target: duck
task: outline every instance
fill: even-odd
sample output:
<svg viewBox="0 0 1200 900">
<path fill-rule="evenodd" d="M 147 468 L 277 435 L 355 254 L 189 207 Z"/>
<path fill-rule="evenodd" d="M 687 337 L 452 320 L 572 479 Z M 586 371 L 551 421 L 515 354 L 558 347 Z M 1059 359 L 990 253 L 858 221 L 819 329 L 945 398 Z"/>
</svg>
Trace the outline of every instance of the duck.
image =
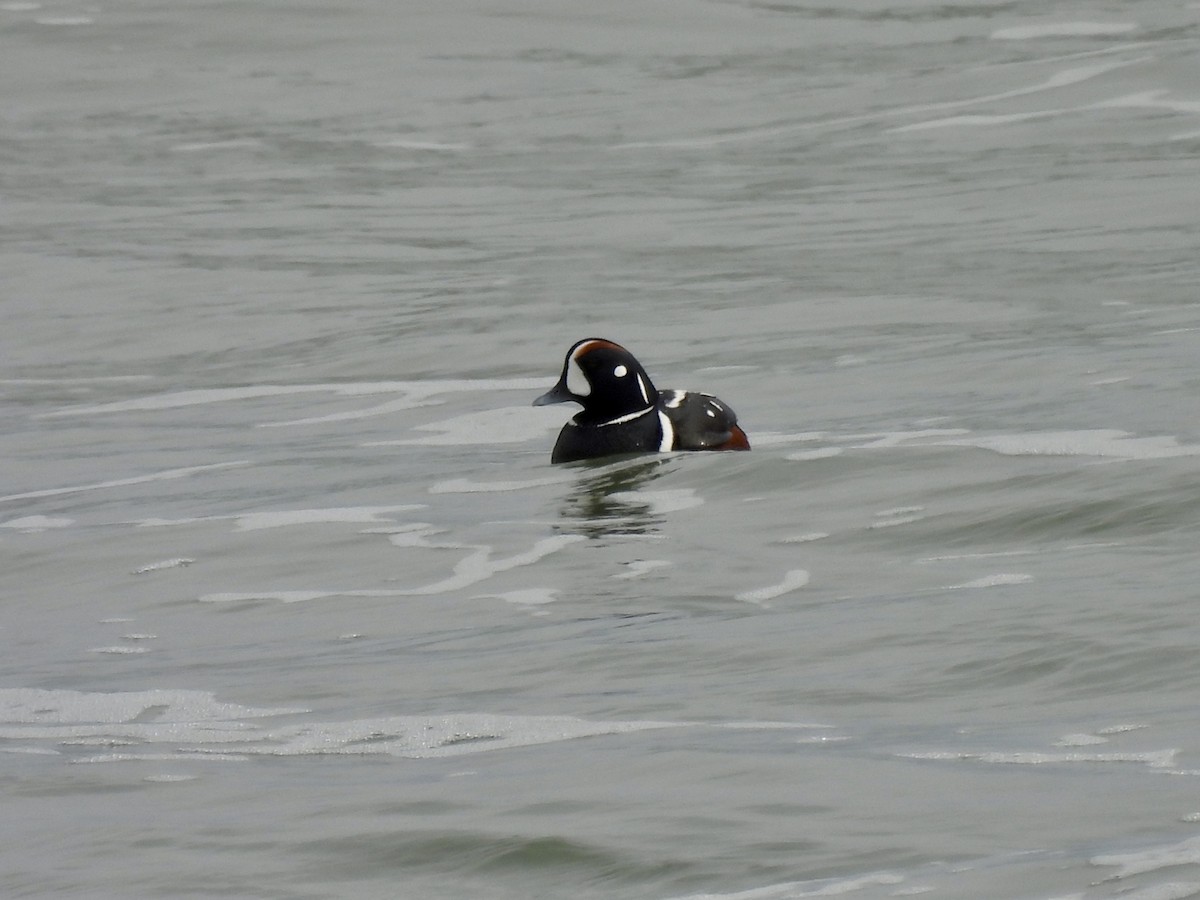
<svg viewBox="0 0 1200 900">
<path fill-rule="evenodd" d="M 645 369 L 628 349 L 611 340 L 592 337 L 576 341 L 567 351 L 558 383 L 533 401 L 534 407 L 573 401 L 583 408 L 562 427 L 550 457 L 553 464 L 628 454 L 643 454 L 676 451 L 748 451 L 751 444 L 732 407 L 710 394 L 686 390 L 657 390 Z"/>
</svg>

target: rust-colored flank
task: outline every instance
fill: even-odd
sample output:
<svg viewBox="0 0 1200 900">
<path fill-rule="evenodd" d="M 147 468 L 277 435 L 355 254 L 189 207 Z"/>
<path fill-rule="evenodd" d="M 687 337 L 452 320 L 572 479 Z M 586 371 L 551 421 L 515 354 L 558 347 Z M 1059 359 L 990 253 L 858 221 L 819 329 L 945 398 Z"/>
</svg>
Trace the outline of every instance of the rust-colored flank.
<svg viewBox="0 0 1200 900">
<path fill-rule="evenodd" d="M 733 425 L 731 436 L 727 441 L 720 445 L 713 447 L 714 450 L 723 451 L 750 450 L 750 444 L 747 436 L 740 426 Z"/>
</svg>

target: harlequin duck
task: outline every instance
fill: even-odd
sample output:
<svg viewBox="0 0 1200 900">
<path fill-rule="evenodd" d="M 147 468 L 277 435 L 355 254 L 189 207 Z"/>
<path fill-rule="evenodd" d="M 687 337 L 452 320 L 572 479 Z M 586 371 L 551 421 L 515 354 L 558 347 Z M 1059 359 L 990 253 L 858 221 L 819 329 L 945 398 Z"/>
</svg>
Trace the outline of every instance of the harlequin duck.
<svg viewBox="0 0 1200 900">
<path fill-rule="evenodd" d="M 560 378 L 555 386 L 532 403 L 537 406 L 574 400 L 584 408 L 561 429 L 550 462 L 557 463 L 628 453 L 663 452 L 673 450 L 750 450 L 749 442 L 732 409 L 711 395 L 677 390 L 657 391 L 641 364 L 627 350 L 614 342 L 598 338 L 586 338 L 575 343 L 567 352 Z"/>
</svg>

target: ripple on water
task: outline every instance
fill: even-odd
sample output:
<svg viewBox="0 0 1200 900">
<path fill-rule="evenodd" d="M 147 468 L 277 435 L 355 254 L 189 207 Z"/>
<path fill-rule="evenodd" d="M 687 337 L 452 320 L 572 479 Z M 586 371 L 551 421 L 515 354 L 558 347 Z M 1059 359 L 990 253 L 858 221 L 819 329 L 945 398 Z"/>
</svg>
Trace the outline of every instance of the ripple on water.
<svg viewBox="0 0 1200 900">
<path fill-rule="evenodd" d="M 649 730 L 722 728 L 685 722 L 642 720 L 591 720 L 572 716 L 469 713 L 382 716 L 340 721 L 316 721 L 299 708 L 255 708 L 217 701 L 212 693 L 177 689 L 106 693 L 16 688 L 0 690 L 0 737 L 36 751 L 48 742 L 64 746 L 122 748 L 101 754 L 71 758 L 77 763 L 210 758 L 236 761 L 254 756 L 371 755 L 416 758 L 455 756 L 607 735 L 623 735 Z M 825 728 L 801 723 L 741 722 L 729 727 L 764 730 Z"/>
</svg>

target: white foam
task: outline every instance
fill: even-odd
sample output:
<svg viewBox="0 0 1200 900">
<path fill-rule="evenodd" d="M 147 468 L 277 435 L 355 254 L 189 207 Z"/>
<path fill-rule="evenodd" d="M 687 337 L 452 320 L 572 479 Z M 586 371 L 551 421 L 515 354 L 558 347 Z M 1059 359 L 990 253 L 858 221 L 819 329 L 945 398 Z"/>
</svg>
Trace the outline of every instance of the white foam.
<svg viewBox="0 0 1200 900">
<path fill-rule="evenodd" d="M 1200 113 L 1200 101 L 1168 99 L 1168 91 L 1160 89 L 1124 95 L 1094 104 L 1095 108 L 1130 108 L 1163 109 L 1184 114 L 1192 115 Z"/>
<path fill-rule="evenodd" d="M 73 764 L 79 765 L 105 763 L 115 763 L 132 761 L 145 762 L 194 761 L 210 761 L 217 760 L 243 762 L 248 761 L 250 757 L 242 754 L 218 753 L 211 753 L 203 751 L 186 751 L 182 751 L 152 753 L 142 752 L 120 752 L 101 754 L 89 757 L 83 757 L 71 760 Z"/>
<path fill-rule="evenodd" d="M 1041 89 L 1051 89 L 1079 84 L 1118 69 L 1144 63 L 1153 59 L 1148 56 L 1139 57 L 1096 63 L 1096 64 L 1067 69 L 1054 74 L 1041 85 L 1030 89 L 1023 89 L 994 96 L 995 100 L 1034 92 Z"/>
<path fill-rule="evenodd" d="M 237 531 L 257 530 L 301 525 L 349 523 L 354 524 L 394 524 L 396 519 L 390 517 L 390 513 L 425 509 L 423 504 L 401 504 L 403 505 L 305 509 L 270 511 L 258 511 L 227 515 L 173 519 L 150 518 L 133 522 L 139 527 L 170 527 L 207 522 L 233 521 Z M 189 564 L 195 560 L 166 560 L 178 565 Z"/>
<path fill-rule="evenodd" d="M 909 515 L 893 515 L 882 517 L 876 521 L 868 525 L 868 529 L 880 529 L 905 525 L 920 521 L 926 517 L 918 514 L 911 514 Z"/>
<path fill-rule="evenodd" d="M 107 763 L 127 761 L 210 760 L 243 761 L 257 756 L 376 755 L 418 759 L 455 756 L 606 735 L 617 735 L 652 729 L 679 727 L 676 723 L 627 721 L 597 722 L 562 716 L 506 716 L 482 714 L 457 714 L 445 716 L 391 716 L 339 722 L 315 722 L 265 729 L 217 730 L 206 736 L 197 730 L 187 735 L 158 735 L 142 730 L 151 748 L 160 743 L 191 743 L 168 751 L 159 749 L 124 751 L 79 759 L 79 763 Z"/>
<path fill-rule="evenodd" d="M 1061 115 L 1068 111 L 1064 109 L 1046 109 L 1021 113 L 1001 114 L 964 114 L 923 121 L 889 129 L 892 133 L 905 133 L 952 127 L 989 126 L 1008 124 Z"/>
<path fill-rule="evenodd" d="M 989 450 L 1004 455 L 1088 456 L 1114 459 L 1143 460 L 1200 455 L 1200 445 L 1180 445 L 1174 436 L 1136 437 L 1126 432 L 1112 429 L 1092 430 L 1048 432 L 970 437 L 963 439 L 939 441 L 939 445 L 972 447 Z"/>
<path fill-rule="evenodd" d="M 405 504 L 392 506 L 364 507 L 322 508 L 254 512 L 234 516 L 237 531 L 246 531 L 303 525 L 349 523 L 372 524 L 394 522 L 389 516 L 393 512 L 410 511 L 422 508 L 418 505 Z"/>
<path fill-rule="evenodd" d="M 786 433 L 755 430 L 754 435 L 755 439 L 754 446 L 757 448 L 794 443 L 802 443 L 825 440 L 831 436 L 826 432 L 808 432 Z"/>
<path fill-rule="evenodd" d="M 211 693 L 185 690 L 158 690 L 122 693 L 94 693 L 16 688 L 0 690 L 0 740 L 25 742 L 12 750 L 58 755 L 58 751 L 39 742 L 52 742 L 60 747 L 104 747 L 106 752 L 73 760 L 78 763 L 116 763 L 126 761 L 246 760 L 255 756 L 374 755 L 414 758 L 456 756 L 509 748 L 658 729 L 711 727 L 697 723 L 642 720 L 595 721 L 571 716 L 501 715 L 482 713 L 383 716 L 340 721 L 279 721 L 280 717 L 306 713 L 299 709 L 258 709 L 217 702 Z M 825 728 L 794 723 L 742 722 L 727 725 L 739 728 Z"/>
<path fill-rule="evenodd" d="M 627 570 L 612 576 L 615 579 L 631 579 L 641 577 L 656 569 L 673 565 L 669 560 L 636 560 L 627 564 Z"/>
<path fill-rule="evenodd" d="M 43 531 L 54 528 L 63 528 L 74 524 L 75 520 L 61 517 L 49 517 L 42 515 L 34 515 L 19 518 L 0 523 L 0 527 L 15 529 L 30 533 Z"/>
<path fill-rule="evenodd" d="M 796 744 L 812 744 L 819 745 L 833 743 L 843 743 L 852 739 L 848 736 L 844 735 L 812 735 L 796 739 Z"/>
<path fill-rule="evenodd" d="M 898 447 L 912 441 L 923 441 L 929 438 L 937 438 L 950 437 L 969 434 L 967 429 L 919 429 L 910 431 L 887 432 L 879 434 L 858 436 L 866 442 L 854 445 L 858 449 L 880 449 Z"/>
<path fill-rule="evenodd" d="M 960 101 L 952 101 L 909 108 L 901 111 L 911 114 L 925 113 L 965 107 L 1026 96 L 1073 85 L 1098 77 L 1116 69 L 1147 62 L 1148 56 L 1100 63 L 1063 70 L 1042 82 L 1032 86 Z M 944 124 L 994 124 L 998 121 L 1012 121 L 1011 117 L 979 116 L 966 115 L 946 117 L 919 123 L 894 127 L 888 130 L 894 132 L 912 131 L 928 127 L 940 127 Z M 1057 114 L 1068 110 L 1043 110 L 1030 113 L 1015 114 L 1019 119 Z"/>
<path fill-rule="evenodd" d="M 1059 747 L 1076 747 L 1097 745 L 1108 743 L 1108 739 L 1094 734 L 1079 733 L 1065 735 L 1054 742 L 1054 746 Z"/>
<path fill-rule="evenodd" d="M 779 543 L 788 544 L 805 543 L 824 539 L 830 536 L 828 532 L 811 532 L 802 534 L 783 537 L 779 539 Z"/>
<path fill-rule="evenodd" d="M 1039 83 L 1021 88 L 957 100 L 897 107 L 881 111 L 784 125 L 742 129 L 737 131 L 691 138 L 618 143 L 612 146 L 612 150 L 628 150 L 678 148 L 710 148 L 726 144 L 765 140 L 804 131 L 843 128 L 884 119 L 923 114 L 943 110 L 963 108 L 1040 93 L 1092 79 L 1116 69 L 1141 64 L 1151 59 L 1149 56 L 1116 60 L 1064 70 Z M 1140 44 L 1129 44 L 1117 49 L 1123 52 Z M 1093 56 L 1096 51 L 1090 51 L 1080 56 Z M 1107 49 L 1099 52 L 1113 52 Z"/>
<path fill-rule="evenodd" d="M 834 447 L 826 447 L 807 451 L 803 451 L 787 454 L 785 458 L 792 461 L 804 461 L 822 459 L 833 457 L 840 455 L 844 452 L 842 448 Z"/>
<path fill-rule="evenodd" d="M 887 887 L 902 884 L 905 879 L 898 874 L 882 872 L 844 878 L 815 881 L 794 881 L 729 893 L 713 893 L 693 894 L 677 897 L 672 900 L 799 900 L 803 898 L 829 897 L 855 893 L 870 887 Z"/>
<path fill-rule="evenodd" d="M 41 490 L 9 495 L 0 497 L 0 502 L 25 499 L 33 499 L 117 487 L 188 477 L 195 474 L 227 468 L 251 465 L 249 461 L 244 460 L 165 470 L 134 477 L 74 486 Z"/>
<path fill-rule="evenodd" d="M 170 148 L 172 152 L 187 153 L 229 150 L 258 149 L 264 146 L 262 140 L 251 138 L 237 138 L 218 141 L 192 142 L 175 145 Z"/>
<path fill-rule="evenodd" d="M 235 747 L 212 748 L 218 752 L 234 751 L 249 755 L 386 755 L 409 758 L 449 757 L 598 736 L 628 734 L 648 730 L 697 727 L 693 723 L 660 721 L 597 721 L 568 716 L 534 716 L 475 713 L 438 716 L 393 716 L 327 723 L 307 723 L 271 729 L 267 740 Z M 749 724 L 745 727 L 772 728 L 771 723 Z"/>
<path fill-rule="evenodd" d="M 1012 26 L 996 30 L 989 37 L 994 40 L 1026 40 L 1050 37 L 1081 37 L 1114 36 L 1128 33 L 1137 29 L 1137 23 L 1075 22 L 1061 22 L 1059 23 L 1037 24 L 1021 26 Z"/>
<path fill-rule="evenodd" d="M 598 736 L 622 734 L 651 729 L 679 727 L 676 723 L 643 721 L 596 722 L 565 716 L 512 716 L 481 714 L 454 714 L 442 717 L 401 716 L 356 720 L 350 722 L 305 724 L 271 731 L 272 743 L 235 748 L 240 752 L 255 755 L 305 755 L 320 754 L 388 755 L 412 758 L 446 757 Z"/>
<path fill-rule="evenodd" d="M 1125 854 L 1109 854 L 1092 857 L 1089 861 L 1093 865 L 1119 868 L 1114 877 L 1118 879 L 1179 866 L 1200 864 L 1200 835 L 1182 841 L 1178 843 Z"/>
<path fill-rule="evenodd" d="M 1131 891 L 1120 895 L 1123 900 L 1195 900 L 1200 894 L 1200 882 L 1168 882 Z"/>
<path fill-rule="evenodd" d="M 1200 445 L 1180 444 L 1177 438 L 1167 435 L 1139 437 L 1118 429 L 1096 429 L 988 435 L 974 435 L 963 429 L 896 432 L 867 436 L 869 440 L 856 446 L 860 449 L 879 449 L 908 446 L 963 447 L 987 450 L 1005 455 L 1079 456 L 1129 460 L 1170 458 L 1200 455 Z"/>
<path fill-rule="evenodd" d="M 152 381 L 154 376 L 146 375 L 114 375 L 108 376 L 70 377 L 54 378 L 0 378 L 0 384 L 7 385 L 80 385 L 103 384 L 117 382 L 140 381 Z M 4 5 L 0 5 L 1 10 Z"/>
<path fill-rule="evenodd" d="M 1032 765 L 1081 763 L 1138 763 L 1157 769 L 1171 768 L 1178 752 L 1175 748 L 1158 751 L 1136 752 L 1065 752 L 1019 751 L 978 752 L 970 751 L 937 751 L 905 753 L 901 755 L 912 759 L 946 761 L 975 761 L 993 764 Z"/>
<path fill-rule="evenodd" d="M 529 550 L 498 559 L 492 559 L 493 548 L 488 545 L 470 545 L 455 543 L 432 543 L 427 538 L 442 531 L 425 523 L 412 523 L 388 537 L 390 541 L 398 546 L 444 549 L 465 549 L 473 552 L 455 564 L 450 577 L 420 587 L 393 589 L 359 589 L 283 590 L 220 592 L 201 595 L 197 600 L 207 603 L 225 603 L 267 601 L 286 603 L 305 602 L 332 597 L 367 597 L 372 598 L 418 596 L 437 594 L 460 590 L 489 579 L 495 574 L 534 563 L 572 544 L 586 539 L 580 535 L 558 535 L 538 540 Z"/>
<path fill-rule="evenodd" d="M 23 736 L 18 727 L 72 724 L 94 726 L 98 725 L 152 721 L 161 723 L 182 721 L 197 722 L 268 717 L 304 712 L 300 709 L 258 709 L 216 701 L 212 693 L 186 690 L 156 690 L 111 693 L 23 688 L 0 688 L 0 727 L 7 738 Z"/>
<path fill-rule="evenodd" d="M 899 126 L 889 130 L 897 133 L 919 131 L 950 127 L 992 126 L 1112 108 L 1136 108 L 1165 109 L 1183 114 L 1194 114 L 1199 104 L 1193 101 L 1164 101 L 1155 99 L 1165 91 L 1155 91 L 1131 95 L 1079 106 L 1063 108 L 1051 108 L 1011 114 L 972 114 L 952 116 Z M 1095 382 L 1095 384 L 1109 384 L 1129 379 L 1115 379 L 1107 381 Z M 1177 140 L 1193 133 L 1189 132 L 1184 134 L 1172 135 L 1170 140 Z"/>
<path fill-rule="evenodd" d="M 404 595 L 427 595 L 459 590 L 488 579 L 497 573 L 533 563 L 573 543 L 584 540 L 582 535 L 557 535 L 538 540 L 530 550 L 501 559 L 491 559 L 492 547 L 480 546 L 454 566 L 453 575 L 438 582 L 399 592 Z"/>
<path fill-rule="evenodd" d="M 705 723 L 707 727 L 740 730 L 830 730 L 836 726 L 824 723 L 759 720 L 749 720 L 712 723 Z"/>
<path fill-rule="evenodd" d="M 374 146 L 382 148 L 390 148 L 438 152 L 461 152 L 471 149 L 471 145 L 464 143 L 453 143 L 398 138 L 373 142 Z"/>
<path fill-rule="evenodd" d="M 483 482 L 460 478 L 436 483 L 429 488 L 429 493 L 437 494 L 484 493 L 517 491 L 560 484 L 568 481 L 569 477 L 549 477 L 544 478 L 525 480 Z"/>
<path fill-rule="evenodd" d="M 612 499 L 627 503 L 648 505 L 652 514 L 667 514 L 697 507 L 704 503 L 703 498 L 697 496 L 695 490 L 690 488 L 626 491 L 614 492 L 610 495 Z"/>
<path fill-rule="evenodd" d="M 920 558 L 915 561 L 919 564 L 927 564 L 948 561 L 954 561 L 998 558 L 1030 555 L 1039 552 L 1034 550 L 1011 550 L 1009 551 L 996 551 L 940 555 Z"/>
<path fill-rule="evenodd" d="M 447 529 L 441 528 L 428 523 L 415 522 L 393 529 L 387 529 L 389 542 L 396 546 L 403 547 L 422 547 L 434 549 L 467 549 L 468 545 L 455 542 L 432 542 L 427 539 L 438 534 L 446 533 Z M 383 531 L 383 529 L 372 529 L 371 532 L 376 533 Z"/>
<path fill-rule="evenodd" d="M 98 746 L 103 747 L 134 746 L 137 742 L 131 739 L 120 739 L 109 736 L 97 735 L 98 736 L 76 738 L 64 740 L 60 742 L 62 746 L 81 747 L 94 747 Z"/>
<path fill-rule="evenodd" d="M 193 564 L 195 560 L 191 558 L 174 558 L 153 563 L 135 569 L 132 574 L 139 575 L 167 569 L 183 567 Z"/>
<path fill-rule="evenodd" d="M 422 438 L 366 442 L 363 446 L 428 446 L 483 445 L 526 442 L 561 426 L 561 415 L 555 415 L 553 410 L 525 406 L 488 409 L 418 426 L 415 430 L 438 433 Z"/>
<path fill-rule="evenodd" d="M 1020 573 L 997 573 L 972 580 L 964 583 L 948 586 L 947 590 L 986 588 L 1027 583 L 1033 580 L 1031 575 Z"/>
<path fill-rule="evenodd" d="M 89 406 L 72 407 L 47 413 L 43 417 L 90 415 L 137 411 L 152 411 L 309 393 L 330 393 L 341 396 L 359 396 L 392 393 L 406 394 L 411 398 L 422 399 L 444 394 L 515 390 L 534 391 L 544 386 L 544 379 L 469 379 L 280 385 L 257 385 L 234 388 L 199 389 L 165 393 L 139 398 Z"/>
<path fill-rule="evenodd" d="M 155 411 L 226 402 L 331 390 L 334 386 L 304 385 L 265 385 L 252 387 L 213 389 L 202 389 L 172 392 L 133 399 L 89 406 L 71 407 L 43 414 L 47 418 L 143 411 Z"/>
<path fill-rule="evenodd" d="M 909 132 L 948 127 L 977 126 L 991 126 L 1044 118 L 1116 108 L 1163 109 L 1185 115 L 1195 115 L 1200 109 L 1200 101 L 1168 99 L 1166 90 L 1151 90 L 1117 97 L 1078 106 L 1059 108 L 1050 108 L 1010 114 L 966 114 L 939 118 L 892 128 L 892 132 Z M 1180 135 L 1172 135 L 1171 140 L 1179 139 Z"/>
<path fill-rule="evenodd" d="M 741 592 L 735 595 L 735 599 L 739 601 L 763 605 L 770 600 L 783 595 L 807 585 L 810 579 L 809 571 L 801 569 L 797 569 L 786 572 L 782 581 L 777 584 Z"/>
<path fill-rule="evenodd" d="M 101 654 L 120 655 L 134 655 L 149 652 L 149 648 L 144 647 L 117 645 L 104 647 L 90 648 L 88 652 Z"/>
<path fill-rule="evenodd" d="M 390 414 L 404 410 L 439 405 L 442 400 L 420 399 L 409 396 L 369 407 L 318 416 L 304 417 L 296 419 L 258 423 L 256 427 L 289 427 L 357 420 Z"/>
<path fill-rule="evenodd" d="M 40 25 L 53 26 L 77 26 L 90 25 L 95 23 L 95 19 L 90 16 L 71 16 L 64 15 L 60 16 L 46 16 L 35 19 L 35 22 Z"/>
<path fill-rule="evenodd" d="M 296 591 L 219 592 L 201 595 L 197 598 L 199 602 L 212 603 L 228 603 L 262 601 L 272 601 L 284 603 L 305 602 L 334 596 L 363 595 L 363 592 L 313 591 Z M 392 596 L 395 592 L 382 592 L 382 596 Z M 380 595 L 372 593 L 372 596 Z"/>
<path fill-rule="evenodd" d="M 882 518 L 905 517 L 911 514 L 923 512 L 926 508 L 922 506 L 902 506 L 876 511 L 875 516 Z"/>
<path fill-rule="evenodd" d="M 535 606 L 556 602 L 558 589 L 550 588 L 528 588 L 494 594 L 480 595 L 477 599 L 493 597 L 515 605 L 526 606 Z"/>
</svg>

